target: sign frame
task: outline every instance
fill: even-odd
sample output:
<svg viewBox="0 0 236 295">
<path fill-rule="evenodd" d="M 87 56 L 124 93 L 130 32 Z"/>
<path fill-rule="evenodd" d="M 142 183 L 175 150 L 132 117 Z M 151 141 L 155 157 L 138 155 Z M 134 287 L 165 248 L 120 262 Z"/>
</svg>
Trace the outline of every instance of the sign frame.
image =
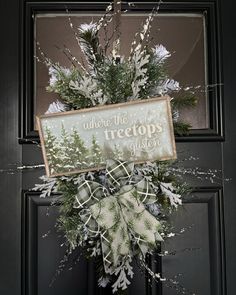
<svg viewBox="0 0 236 295">
<path fill-rule="evenodd" d="M 76 174 L 84 172 L 94 171 L 104 169 L 106 165 L 99 165 L 95 167 L 86 168 L 80 169 L 76 169 L 72 171 L 63 172 L 57 173 L 51 173 L 51 171 L 48 159 L 46 150 L 45 143 L 44 129 L 42 123 L 43 120 L 49 118 L 59 118 L 62 120 L 63 117 L 70 115 L 77 115 L 79 116 L 83 114 L 95 114 L 95 112 L 100 112 L 104 110 L 124 109 L 128 106 L 134 106 L 156 102 L 164 101 L 166 102 L 167 116 L 167 121 L 169 130 L 169 134 L 172 151 L 172 155 L 169 155 L 160 159 L 151 159 L 132 161 L 136 164 L 140 164 L 149 161 L 156 161 L 173 160 L 177 158 L 174 132 L 172 118 L 170 100 L 170 96 L 162 96 L 160 97 L 156 97 L 148 99 L 138 100 L 115 104 L 105 105 L 76 110 L 69 111 L 65 112 L 54 113 L 37 116 L 36 117 L 42 149 L 43 157 L 45 165 L 46 173 L 48 177 L 52 177 L 59 176 Z"/>
</svg>

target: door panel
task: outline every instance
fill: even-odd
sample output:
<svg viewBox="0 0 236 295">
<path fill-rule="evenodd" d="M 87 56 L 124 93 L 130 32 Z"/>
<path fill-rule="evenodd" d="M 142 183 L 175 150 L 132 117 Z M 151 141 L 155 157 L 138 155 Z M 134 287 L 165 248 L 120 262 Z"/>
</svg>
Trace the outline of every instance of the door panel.
<svg viewBox="0 0 236 295">
<path fill-rule="evenodd" d="M 163 273 L 167 273 L 167 277 L 173 278 L 177 274 L 181 274 L 180 278 L 177 278 L 185 288 L 197 294 L 205 295 L 212 294 L 225 294 L 224 275 L 224 256 L 222 246 L 223 225 L 222 214 L 222 192 L 220 188 L 215 187 L 209 188 L 205 187 L 195 191 L 189 199 L 182 210 L 173 216 L 173 220 L 177 228 L 182 229 L 191 226 L 184 234 L 178 236 L 166 244 L 165 250 L 172 251 L 178 250 L 175 256 L 171 255 L 163 258 Z M 177 292 L 164 287 L 163 294 L 173 295 Z"/>
<path fill-rule="evenodd" d="M 219 295 L 224 294 L 224 260 L 222 238 L 224 234 L 223 230 L 222 209 L 222 191 L 220 187 L 204 187 L 193 192 L 191 196 L 186 201 L 184 207 L 178 212 L 173 214 L 171 222 L 175 225 L 175 230 L 178 234 L 183 228 L 187 231 L 166 243 L 162 251 L 169 251 L 170 255 L 164 257 L 156 263 L 162 263 L 162 268 L 163 276 L 174 279 L 176 275 L 181 275 L 176 279 L 181 285 L 197 294 L 205 295 L 212 294 Z M 81 294 L 103 294 L 102 289 L 98 290 L 95 279 L 94 266 L 93 262 L 88 262 L 79 255 L 79 251 L 73 254 L 64 270 L 57 276 L 52 284 L 55 274 L 59 269 L 65 252 L 64 241 L 62 237 L 59 237 L 55 227 L 56 220 L 58 216 L 58 207 L 50 205 L 51 201 L 40 198 L 38 193 L 26 192 L 22 195 L 23 201 L 23 217 L 22 227 L 24 230 L 24 255 L 23 259 L 26 263 L 24 266 L 24 289 L 26 295 L 42 294 L 59 295 L 69 291 L 72 294 L 77 294 L 79 289 Z M 154 283 L 151 289 L 138 269 L 136 269 L 136 274 L 130 289 L 130 294 L 137 294 L 134 292 L 140 292 L 140 294 L 161 294 L 157 287 Z M 176 291 L 173 285 L 169 283 L 163 285 L 163 294 L 174 295 Z M 155 264 L 155 268 L 159 267 Z"/>
<path fill-rule="evenodd" d="M 57 230 L 56 232 L 55 224 L 58 214 L 57 206 L 50 206 L 51 201 L 40 198 L 38 193 L 32 193 L 26 192 L 22 194 L 23 212 L 22 227 L 24 231 L 24 254 L 23 261 L 25 261 L 24 270 L 23 269 L 24 279 L 23 294 L 31 295 L 35 294 L 42 295 L 56 294 L 60 295 L 69 292 L 69 294 L 78 294 L 78 289 L 83 294 L 87 294 L 88 280 L 87 282 L 88 263 L 81 257 L 79 264 L 72 260 L 78 259 L 75 254 L 73 258 L 72 256 L 70 263 L 73 267 L 72 271 L 68 268 L 56 277 L 55 276 L 64 257 L 65 251 L 65 247 L 62 247 L 63 239 L 59 237 Z M 54 278 L 57 278 L 55 283 L 53 283 Z"/>
<path fill-rule="evenodd" d="M 42 164 L 41 150 L 34 141 L 38 142 L 38 136 L 33 127 L 33 77 L 32 32 L 33 24 L 32 13 L 54 10 L 64 10 L 65 6 L 63 2 L 47 2 L 7 0 L 0 2 L 0 30 L 3 42 L 1 47 L 0 88 L 0 123 L 2 139 L 0 146 L 0 188 L 1 192 L 0 221 L 1 242 L 0 295 L 21 295 L 100 294 L 111 294 L 111 290 L 99 289 L 96 284 L 95 265 L 82 259 L 72 269 L 63 271 L 50 288 L 50 283 L 64 254 L 65 249 L 61 245 L 63 240 L 56 231 L 54 226 L 58 213 L 58 206 L 51 207 L 49 200 L 41 199 L 39 195 L 30 191 L 44 171 L 39 169 L 14 173 L 10 170 L 21 165 Z M 234 92 L 236 59 L 235 60 L 236 44 L 233 32 L 233 23 L 236 4 L 233 0 L 217 1 L 194 1 L 164 3 L 162 9 L 166 12 L 205 12 L 207 16 L 208 44 L 208 65 L 209 83 L 225 83 L 215 87 L 209 96 L 210 124 L 209 129 L 192 131 L 189 136 L 178 138 L 177 151 L 180 159 L 185 159 L 183 165 L 190 168 L 196 167 L 219 169 L 217 182 L 185 176 L 186 180 L 194 186 L 195 190 L 186 202 L 184 209 L 173 215 L 173 221 L 179 229 L 190 226 L 183 235 L 178 236 L 165 245 L 162 250 L 178 250 L 176 254 L 157 259 L 158 263 L 155 267 L 162 270 L 163 274 L 170 278 L 182 273 L 178 280 L 183 286 L 199 295 L 235 295 L 235 282 L 236 265 L 235 261 L 236 235 L 235 227 L 236 201 L 235 197 L 236 187 L 235 179 L 236 148 L 235 129 L 236 125 Z M 164 295 L 175 295 L 177 290 L 155 284 L 151 287 L 137 269 L 129 294 Z M 72 1 L 69 5 L 71 9 L 103 10 L 106 4 L 89 1 L 78 3 Z M 149 3 L 137 5 L 137 11 L 142 12 L 151 8 Z M 224 183 L 223 178 L 234 179 Z M 200 248 L 191 251 L 187 248 Z M 191 161 L 190 157 L 199 158 Z M 42 237 L 50 231 L 47 237 Z"/>
</svg>

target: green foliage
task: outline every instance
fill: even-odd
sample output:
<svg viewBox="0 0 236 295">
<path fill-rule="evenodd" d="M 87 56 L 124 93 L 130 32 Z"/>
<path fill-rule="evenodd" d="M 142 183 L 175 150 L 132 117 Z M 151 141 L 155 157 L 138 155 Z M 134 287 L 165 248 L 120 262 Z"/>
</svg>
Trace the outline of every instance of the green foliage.
<svg viewBox="0 0 236 295">
<path fill-rule="evenodd" d="M 79 31 L 79 35 L 80 45 L 83 52 L 86 53 L 86 56 L 89 64 L 95 66 L 103 61 L 103 55 L 102 50 L 100 46 L 100 40 L 99 42 L 98 31 L 97 32 L 96 28 L 92 28 L 89 30 L 81 30 Z"/>
<path fill-rule="evenodd" d="M 194 93 L 186 92 L 181 91 L 179 94 L 174 97 L 175 98 L 171 100 L 172 110 L 177 112 L 182 109 L 187 108 L 191 108 L 196 106 L 197 104 L 197 99 Z M 186 135 L 188 134 L 191 127 L 190 123 L 184 122 L 178 119 L 173 125 L 174 125 L 174 133 L 177 135 L 181 136 Z"/>
<path fill-rule="evenodd" d="M 192 126 L 188 123 L 183 122 L 179 121 L 178 122 L 174 122 L 174 130 L 175 134 L 181 136 L 186 135 L 188 134 L 191 127 Z"/>
<path fill-rule="evenodd" d="M 192 189 L 189 184 L 188 184 L 184 182 L 180 183 L 175 181 L 173 183 L 176 189 L 176 193 L 182 196 L 188 196 L 192 191 Z"/>
<path fill-rule="evenodd" d="M 70 243 L 68 244 L 76 246 L 78 241 L 78 237 L 80 233 L 80 227 L 77 225 L 82 223 L 81 222 L 81 221 L 78 215 L 78 214 L 73 215 L 69 216 L 61 214 L 58 219 L 57 222 L 57 226 L 60 231 L 64 233 L 66 240 Z"/>
<path fill-rule="evenodd" d="M 103 63 L 100 66 L 97 72 L 97 77 L 96 77 L 99 86 L 102 91 L 109 99 L 107 103 L 111 104 L 115 103 L 126 102 L 132 94 L 132 90 L 131 86 L 132 80 L 132 70 L 129 63 L 124 60 L 121 62 L 116 63 L 113 59 L 105 59 Z"/>
<path fill-rule="evenodd" d="M 48 93 L 49 92 L 54 92 L 60 95 L 61 100 L 65 102 L 71 109 L 76 109 L 88 107 L 92 106 L 91 101 L 85 96 L 81 93 L 74 89 L 70 86 L 72 80 L 74 82 L 82 80 L 81 79 L 81 74 L 78 68 L 73 67 L 66 71 L 65 72 L 65 68 L 62 67 L 56 64 L 55 63 L 53 73 L 55 81 L 55 82 L 50 84 L 47 88 Z"/>
<path fill-rule="evenodd" d="M 73 207 L 75 199 L 75 195 L 77 194 L 77 185 L 76 187 L 72 179 L 71 181 L 65 180 L 60 179 L 62 178 L 58 178 L 57 184 L 57 188 L 58 190 L 62 195 L 60 210 L 60 212 L 66 215 L 71 215 L 71 212 L 73 215 L 73 212 L 77 213 L 77 210 L 74 210 Z"/>
<path fill-rule="evenodd" d="M 171 167 L 176 164 L 175 163 L 174 161 L 159 161 L 161 162 L 156 162 L 153 168 L 148 169 L 148 171 L 141 165 L 140 169 L 141 169 L 139 173 L 143 173 L 150 181 L 154 187 L 159 188 L 156 192 L 157 200 L 158 204 L 160 204 L 162 209 L 160 210 L 163 212 L 165 211 L 164 215 L 168 215 L 168 211 L 171 212 L 173 208 L 171 207 L 169 199 L 162 191 L 160 187 L 160 184 L 170 184 L 172 185 L 174 189 L 173 193 L 179 195 L 183 196 L 182 197 L 187 195 L 191 192 L 191 188 L 184 182 L 172 172 L 170 172 L 169 167 Z"/>
<path fill-rule="evenodd" d="M 76 246 L 78 241 L 79 235 L 81 234 L 80 229 L 81 231 L 81 221 L 77 211 L 73 207 L 74 202 L 76 193 L 77 193 L 77 189 L 73 182 L 74 181 L 71 181 L 63 180 L 59 178 L 57 182 L 57 189 L 61 192 L 62 196 L 60 200 L 61 203 L 59 209 L 60 207 L 60 215 L 57 221 L 57 226 L 60 231 L 64 233 L 66 240 L 68 241 L 72 248 L 74 247 L 72 245 Z"/>
<path fill-rule="evenodd" d="M 182 93 L 176 96 L 175 97 L 171 102 L 173 108 L 178 110 L 183 108 L 190 107 L 195 107 L 197 103 L 197 99 L 195 95 L 195 94 L 188 92 L 182 92 Z"/>
<path fill-rule="evenodd" d="M 145 84 L 145 87 L 142 87 L 140 91 L 140 98 L 145 99 L 149 96 L 153 94 L 155 87 L 157 87 L 161 81 L 167 78 L 168 77 L 166 71 L 165 64 L 156 62 L 156 61 L 152 52 L 151 51 L 147 51 L 150 56 L 149 61 L 146 65 L 145 67 L 147 70 L 146 74 L 147 80 Z"/>
<path fill-rule="evenodd" d="M 150 176 L 154 184 L 158 186 L 159 182 L 166 182 L 166 183 L 175 181 L 176 179 L 175 175 L 172 173 L 168 173 L 168 167 L 172 165 L 173 163 L 173 161 L 159 161 L 155 162 L 155 167 L 157 167 L 157 169 L 151 169 L 147 174 L 147 176 Z M 141 169 L 142 171 L 142 166 Z"/>
</svg>

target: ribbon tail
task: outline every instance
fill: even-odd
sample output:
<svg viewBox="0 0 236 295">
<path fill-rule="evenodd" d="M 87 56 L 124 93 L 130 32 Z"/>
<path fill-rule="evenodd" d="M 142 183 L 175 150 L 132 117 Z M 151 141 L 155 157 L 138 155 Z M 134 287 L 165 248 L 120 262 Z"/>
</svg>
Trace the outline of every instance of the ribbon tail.
<svg viewBox="0 0 236 295">
<path fill-rule="evenodd" d="M 122 215 L 120 221 L 120 222 L 114 225 L 112 228 L 105 230 L 101 234 L 102 253 L 103 257 L 104 267 L 106 273 L 113 273 L 122 260 L 122 257 L 127 255 L 130 254 L 131 248 L 131 242 L 129 239 L 129 235 L 127 227 L 124 221 Z"/>
<path fill-rule="evenodd" d="M 82 222 L 84 223 L 84 225 L 87 229 L 89 235 L 93 237 L 94 237 L 98 236 L 100 232 L 100 228 L 98 224 L 95 219 L 94 219 L 89 211 L 85 209 L 82 209 L 79 214 Z"/>
<path fill-rule="evenodd" d="M 160 222 L 152 215 L 148 212 L 142 203 L 135 198 L 135 194 L 136 190 L 134 189 L 130 191 L 119 196 L 119 201 L 121 202 L 122 206 L 123 215 L 129 227 L 136 240 L 137 245 L 139 246 L 144 256 L 150 247 L 154 249 L 157 241 L 164 241 L 159 233 L 161 226 Z"/>
<path fill-rule="evenodd" d="M 101 241 L 102 252 L 103 262 L 105 273 L 111 274 L 114 272 L 114 268 L 113 257 L 111 247 L 111 243 L 109 235 L 108 230 L 103 230 L 100 235 Z"/>
<path fill-rule="evenodd" d="M 111 273 L 120 262 L 122 256 L 130 253 L 130 245 L 128 229 L 119 207 L 116 197 L 112 196 L 102 199 L 99 203 L 95 204 L 90 207 L 90 211 L 93 217 L 96 221 L 100 227 L 102 229 L 100 233 L 103 259 L 104 263 L 104 268 L 106 273 Z"/>
</svg>

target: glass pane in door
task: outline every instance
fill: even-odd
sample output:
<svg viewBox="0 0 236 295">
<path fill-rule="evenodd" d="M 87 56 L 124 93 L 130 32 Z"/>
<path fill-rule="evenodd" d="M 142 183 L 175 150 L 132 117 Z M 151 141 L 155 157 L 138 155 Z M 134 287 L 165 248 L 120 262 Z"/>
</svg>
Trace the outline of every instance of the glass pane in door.
<svg viewBox="0 0 236 295">
<path fill-rule="evenodd" d="M 176 13 L 170 14 L 159 13 L 155 18 L 153 23 L 151 35 L 151 45 L 162 44 L 171 52 L 171 56 L 168 60 L 168 71 L 170 76 L 174 79 L 180 82 L 180 85 L 185 88 L 193 88 L 198 98 L 198 106 L 194 109 L 187 109 L 181 112 L 180 117 L 191 124 L 193 129 L 207 129 L 209 126 L 208 103 L 207 93 L 204 89 L 207 84 L 206 51 L 207 43 L 205 31 L 205 22 L 203 14 L 180 14 Z M 68 14 L 54 13 L 56 14 L 38 14 L 35 18 L 35 38 L 39 43 L 42 50 L 47 56 L 55 62 L 59 62 L 63 66 L 70 67 L 71 63 L 63 52 L 63 48 L 68 47 L 71 51 L 71 53 L 83 63 L 82 54 L 76 40 L 74 33 L 69 24 Z M 35 115 L 39 115 L 45 113 L 50 103 L 58 99 L 57 95 L 46 91 L 46 87 L 49 83 L 48 69 L 44 64 L 35 61 L 35 92 L 34 97 Z M 139 30 L 148 14 L 122 14 L 121 19 L 121 54 L 128 55 L 131 43 L 135 34 Z M 70 15 L 75 28 L 81 24 L 98 20 L 101 15 L 88 13 L 74 13 Z M 40 53 L 37 47 L 35 47 L 35 54 L 40 58 Z M 110 29 L 110 35 L 114 26 L 111 22 Z M 104 33 L 100 39 L 105 38 Z"/>
</svg>

